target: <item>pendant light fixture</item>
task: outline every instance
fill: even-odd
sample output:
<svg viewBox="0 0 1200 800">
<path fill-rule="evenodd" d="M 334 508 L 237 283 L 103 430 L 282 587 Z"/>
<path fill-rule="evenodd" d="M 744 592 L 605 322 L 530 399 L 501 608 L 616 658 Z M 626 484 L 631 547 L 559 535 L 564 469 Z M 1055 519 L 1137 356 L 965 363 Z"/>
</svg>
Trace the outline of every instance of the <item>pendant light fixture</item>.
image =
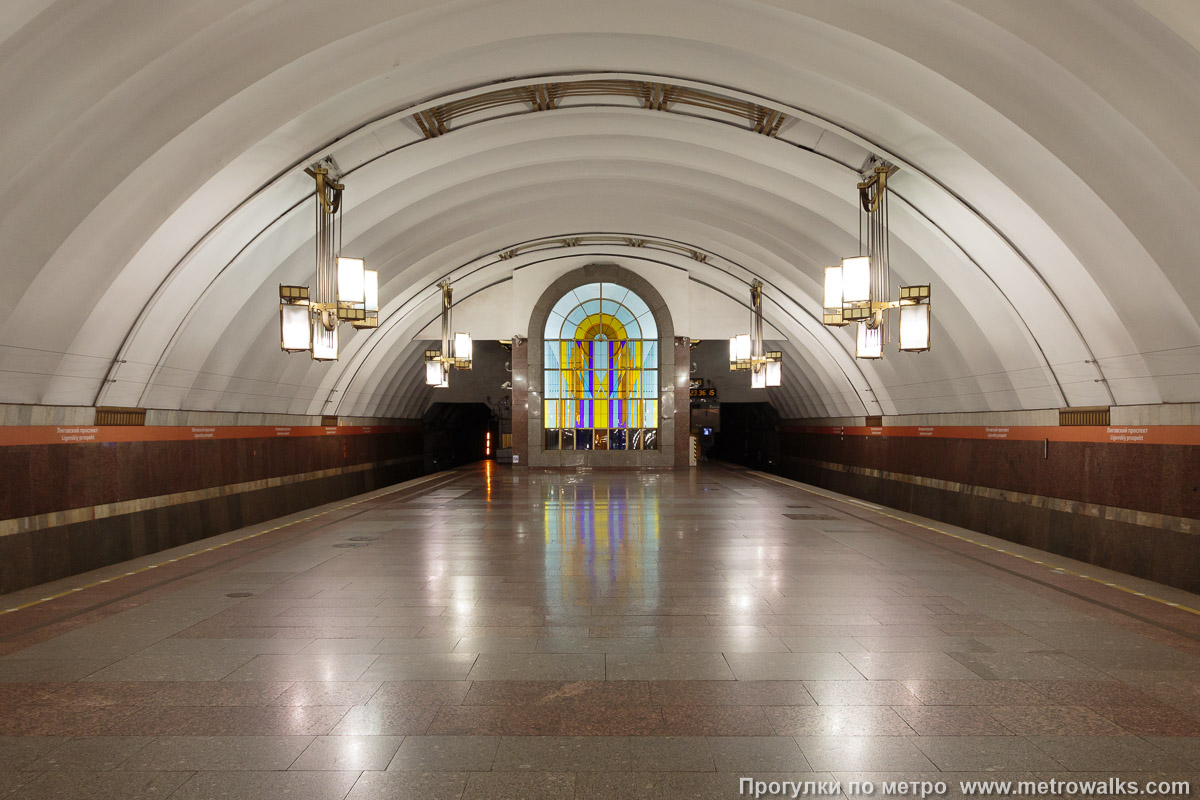
<svg viewBox="0 0 1200 800">
<path fill-rule="evenodd" d="M 841 327 L 851 323 L 856 323 L 856 358 L 878 359 L 883 357 L 883 347 L 889 340 L 888 311 L 896 308 L 899 318 L 899 350 L 910 352 L 930 350 L 931 308 L 930 285 L 901 286 L 898 301 L 890 301 L 890 236 L 888 210 L 888 180 L 899 168 L 876 159 L 857 186 L 859 195 L 859 255 L 842 259 L 841 266 L 825 267 L 823 324 L 832 327 Z"/>
<path fill-rule="evenodd" d="M 347 322 L 357 329 L 372 329 L 378 326 L 378 273 L 365 268 L 364 259 L 341 256 L 341 234 L 344 185 L 333 177 L 338 172 L 331 158 L 304 170 L 315 182 L 315 286 L 283 285 L 279 286 L 281 349 L 290 353 L 307 351 L 315 361 L 333 361 L 339 357 L 339 324 Z"/>
<path fill-rule="evenodd" d="M 781 385 L 782 367 L 782 351 L 764 352 L 762 305 L 762 281 L 755 280 L 751 285 L 752 315 L 751 333 L 738 335 L 730 338 L 730 371 L 751 371 L 751 388 L 773 388 Z"/>
<path fill-rule="evenodd" d="M 446 388 L 449 384 L 449 374 L 451 369 L 472 370 L 473 343 L 469 333 L 458 332 L 451 334 L 452 326 L 452 288 L 448 280 L 439 284 L 442 299 L 441 308 L 441 350 L 425 350 L 426 385 L 437 388 Z"/>
</svg>

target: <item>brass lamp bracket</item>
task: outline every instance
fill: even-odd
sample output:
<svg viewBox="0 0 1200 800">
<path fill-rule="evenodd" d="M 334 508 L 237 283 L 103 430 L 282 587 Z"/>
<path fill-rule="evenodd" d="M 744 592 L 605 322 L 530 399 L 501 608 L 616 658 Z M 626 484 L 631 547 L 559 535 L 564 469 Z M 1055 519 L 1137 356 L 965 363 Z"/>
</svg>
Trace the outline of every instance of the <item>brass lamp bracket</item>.
<svg viewBox="0 0 1200 800">
<path fill-rule="evenodd" d="M 864 181 L 857 184 L 861 203 L 863 210 L 869 214 L 876 211 L 887 189 L 887 181 L 890 176 L 899 170 L 897 166 L 876 160 L 874 168 L 864 175 Z"/>
<path fill-rule="evenodd" d="M 315 193 L 325 213 L 330 214 L 335 214 L 339 211 L 345 186 L 331 177 L 331 166 L 319 165 L 305 168 L 305 172 L 316 181 Z M 328 162 L 320 162 L 324 165 Z"/>
</svg>

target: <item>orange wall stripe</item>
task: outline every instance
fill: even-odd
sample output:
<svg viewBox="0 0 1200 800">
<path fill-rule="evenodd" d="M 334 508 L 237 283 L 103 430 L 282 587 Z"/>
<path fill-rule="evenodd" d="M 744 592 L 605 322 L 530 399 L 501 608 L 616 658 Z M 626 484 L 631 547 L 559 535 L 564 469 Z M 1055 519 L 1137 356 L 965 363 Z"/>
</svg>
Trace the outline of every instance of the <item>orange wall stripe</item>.
<svg viewBox="0 0 1200 800">
<path fill-rule="evenodd" d="M 290 438 L 376 434 L 418 431 L 417 426 L 1 426 L 0 431 L 0 446 L 63 444 L 83 444 L 129 442 L 194 441 L 219 439 Z"/>
<path fill-rule="evenodd" d="M 840 427 L 836 426 L 785 426 L 782 430 L 791 433 L 893 438 L 930 438 L 951 439 L 1072 442 L 1115 444 L 1193 445 L 1200 445 L 1200 426 L 933 426 Z"/>
</svg>

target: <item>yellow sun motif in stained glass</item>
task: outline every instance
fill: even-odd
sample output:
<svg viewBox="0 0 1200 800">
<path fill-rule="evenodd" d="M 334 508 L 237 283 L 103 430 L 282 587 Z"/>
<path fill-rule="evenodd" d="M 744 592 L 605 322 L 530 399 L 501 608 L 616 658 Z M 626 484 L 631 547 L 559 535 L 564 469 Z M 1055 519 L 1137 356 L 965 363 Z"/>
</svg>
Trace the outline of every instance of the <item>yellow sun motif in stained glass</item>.
<svg viewBox="0 0 1200 800">
<path fill-rule="evenodd" d="M 624 340 L 628 338 L 624 325 L 612 315 L 603 313 L 591 314 L 578 325 L 574 339 L 579 340 L 594 340 L 600 338 L 615 341 Z"/>
</svg>

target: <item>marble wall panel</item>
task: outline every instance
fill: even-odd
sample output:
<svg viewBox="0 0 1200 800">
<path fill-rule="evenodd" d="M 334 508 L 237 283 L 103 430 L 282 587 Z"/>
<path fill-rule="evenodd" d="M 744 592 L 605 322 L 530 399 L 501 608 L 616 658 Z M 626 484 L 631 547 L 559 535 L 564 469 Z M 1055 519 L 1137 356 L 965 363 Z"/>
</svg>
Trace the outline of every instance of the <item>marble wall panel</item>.
<svg viewBox="0 0 1200 800">
<path fill-rule="evenodd" d="M 1051 442 L 1047 451 L 1042 442 L 868 437 L 846 437 L 786 432 L 784 436 L 784 453 L 790 456 L 1063 499 L 1200 519 L 1200 447 L 1167 445 L 1075 443 Z"/>
<path fill-rule="evenodd" d="M 235 494 L 212 497 L 144 511 L 0 536 L 0 594 L 47 582 L 170 548 L 382 487 L 418 476 L 422 471 L 418 442 L 417 458 L 397 464 Z"/>
<path fill-rule="evenodd" d="M 143 498 L 210 488 L 360 464 L 377 463 L 422 451 L 420 431 L 316 437 L 66 444 L 4 447 L 0 461 L 0 519 L 11 519 Z"/>
</svg>

